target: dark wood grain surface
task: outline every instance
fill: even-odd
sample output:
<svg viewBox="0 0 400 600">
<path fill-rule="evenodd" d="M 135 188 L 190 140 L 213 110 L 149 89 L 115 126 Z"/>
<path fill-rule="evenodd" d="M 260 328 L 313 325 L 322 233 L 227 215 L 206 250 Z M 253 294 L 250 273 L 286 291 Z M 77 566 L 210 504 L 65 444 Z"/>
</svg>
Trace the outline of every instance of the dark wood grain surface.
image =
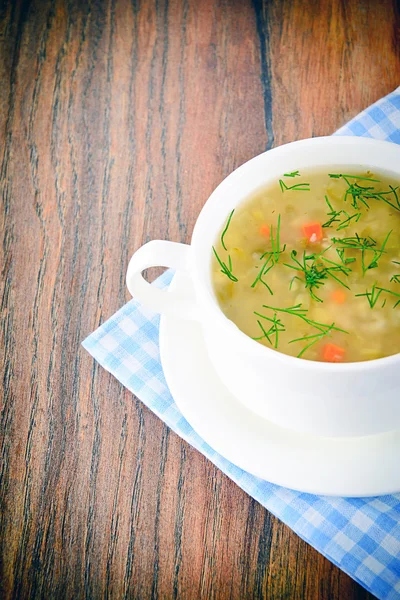
<svg viewBox="0 0 400 600">
<path fill-rule="evenodd" d="M 271 146 L 308 136 L 327 134 L 400 83 L 399 4 L 394 0 L 313 1 L 143 0 L 36 0 L 0 2 L 0 150 L 2 211 L 0 225 L 2 383 L 0 491 L 1 598 L 59 599 L 180 598 L 366 599 L 372 597 L 257 504 L 177 436 L 90 358 L 80 346 L 81 340 L 129 299 L 123 280 L 129 256 L 145 241 L 157 238 L 188 242 L 199 210 L 215 186 L 235 167 Z"/>
</svg>

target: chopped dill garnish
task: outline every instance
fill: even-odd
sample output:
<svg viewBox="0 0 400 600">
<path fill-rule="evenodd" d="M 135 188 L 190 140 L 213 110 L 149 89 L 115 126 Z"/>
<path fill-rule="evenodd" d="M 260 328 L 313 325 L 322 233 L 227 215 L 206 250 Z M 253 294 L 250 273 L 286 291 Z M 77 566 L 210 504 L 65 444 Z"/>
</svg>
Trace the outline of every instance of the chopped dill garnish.
<svg viewBox="0 0 400 600">
<path fill-rule="evenodd" d="M 392 208 L 400 212 L 400 200 L 398 196 L 397 190 L 399 189 L 398 186 L 394 188 L 393 186 L 389 185 L 390 190 L 384 191 L 375 191 L 373 187 L 371 188 L 362 188 L 359 186 L 357 187 L 361 190 L 366 190 L 361 193 L 365 202 L 365 198 L 373 199 L 382 201 L 389 205 Z M 357 194 L 358 190 L 349 190 L 353 194 L 353 198 L 358 198 Z M 391 202 L 388 198 L 388 196 L 393 195 L 393 199 L 395 203 Z"/>
<path fill-rule="evenodd" d="M 348 188 L 345 193 L 344 200 L 346 202 L 349 195 L 352 197 L 351 204 L 354 209 L 359 209 L 359 203 L 360 201 L 368 210 L 370 207 L 366 199 L 367 198 L 372 198 L 376 196 L 371 194 L 371 190 L 374 190 L 374 187 L 367 187 L 361 186 L 357 183 L 350 183 L 346 177 L 343 177 L 347 184 L 348 184 Z"/>
<path fill-rule="evenodd" d="M 384 252 L 388 240 L 393 230 L 391 230 L 387 235 L 380 249 L 376 248 L 377 243 L 372 237 L 360 237 L 356 232 L 355 236 L 344 238 L 332 238 L 333 244 L 337 245 L 339 249 L 345 251 L 346 249 L 361 250 L 361 260 L 363 275 L 365 275 L 366 271 L 378 267 L 378 261 Z M 372 261 L 366 265 L 365 260 L 367 251 L 372 251 L 374 254 Z M 340 255 L 342 261 L 344 254 Z"/>
<path fill-rule="evenodd" d="M 329 174 L 327 175 L 331 178 L 337 179 L 344 178 L 351 178 L 364 181 L 369 181 L 379 183 L 382 181 L 374 179 L 371 178 L 358 176 L 357 175 L 339 174 Z"/>
<path fill-rule="evenodd" d="M 235 209 L 233 209 L 230 214 L 227 220 L 227 222 L 223 231 L 222 230 L 221 239 L 221 244 L 224 250 L 227 251 L 227 247 L 225 245 L 224 240 L 225 234 L 226 234 L 230 224 Z"/>
<path fill-rule="evenodd" d="M 270 287 L 262 277 L 267 274 L 279 261 L 279 256 L 286 250 L 286 245 L 285 243 L 281 249 L 280 238 L 281 216 L 279 213 L 278 217 L 276 230 L 276 234 L 274 234 L 274 229 L 272 224 L 270 228 L 270 234 L 271 250 L 264 253 L 260 258 L 261 260 L 267 257 L 251 287 L 254 288 L 259 281 L 268 289 L 271 295 L 274 295 Z M 270 261 L 272 261 L 270 265 Z"/>
<path fill-rule="evenodd" d="M 273 318 L 266 317 L 255 312 L 254 314 L 263 318 L 271 323 L 270 330 L 266 331 L 261 322 L 258 319 L 257 321 L 263 333 L 263 335 L 259 337 L 254 337 L 253 340 L 259 341 L 266 338 L 272 346 L 273 345 L 277 350 L 279 339 L 279 333 L 285 331 L 285 327 L 281 321 L 277 316 L 275 311 Z M 270 337 L 275 336 L 274 344 L 271 340 Z"/>
<path fill-rule="evenodd" d="M 262 283 L 268 290 L 272 296 L 274 294 L 273 293 L 269 285 L 261 278 L 271 270 L 275 263 L 272 259 L 272 263 L 268 266 L 268 265 L 272 258 L 272 253 L 270 253 L 268 257 L 263 264 L 256 278 L 253 283 L 252 282 L 251 288 L 255 288 L 258 282 Z"/>
<path fill-rule="evenodd" d="M 384 201 L 397 210 L 400 210 L 400 201 L 397 193 L 398 187 L 394 188 L 390 185 L 389 186 L 390 190 L 393 195 L 394 195 L 397 207 L 391 203 L 385 198 L 380 198 Z M 381 192 L 380 195 L 383 196 L 391 193 L 389 192 Z"/>
<path fill-rule="evenodd" d="M 305 319 L 305 315 L 307 314 L 308 310 L 307 308 L 302 308 L 302 304 L 298 304 L 293 306 L 292 306 L 285 309 L 283 308 L 278 308 L 272 307 L 268 305 L 263 305 L 263 308 L 266 308 L 272 310 L 276 312 L 282 312 L 293 315 L 294 316 L 298 316 Z M 264 315 L 260 315 L 258 316 L 262 316 Z"/>
<path fill-rule="evenodd" d="M 214 246 L 212 246 L 213 251 L 216 258 L 221 268 L 221 272 L 229 278 L 232 282 L 236 282 L 239 280 L 233 275 L 232 268 L 232 260 L 230 255 L 228 253 L 228 264 L 222 261 L 217 252 Z M 220 241 L 221 239 L 221 244 L 224 250 L 227 251 L 227 248 L 225 244 L 224 239 L 226 233 L 229 227 L 235 209 L 233 209 L 228 217 L 227 222 L 221 234 Z"/>
<path fill-rule="evenodd" d="M 216 250 L 214 246 L 212 246 L 213 251 L 216 258 L 218 262 L 221 267 L 221 273 L 222 273 L 228 277 L 231 281 L 236 282 L 239 280 L 233 275 L 232 270 L 232 263 L 231 258 L 232 257 L 228 256 L 228 265 L 222 261 L 218 255 Z"/>
<path fill-rule="evenodd" d="M 354 213 L 353 215 L 349 215 L 345 210 L 335 210 L 330 203 L 327 195 L 325 195 L 325 200 L 330 210 L 327 214 L 331 218 L 321 226 L 324 228 L 328 228 L 333 226 L 333 223 L 340 223 L 337 227 L 337 232 L 349 226 L 354 218 L 357 223 L 361 216 L 361 212 Z M 341 215 L 343 215 L 347 218 L 340 222 Z"/>
<path fill-rule="evenodd" d="M 310 184 L 308 183 L 299 183 L 292 186 L 287 186 L 284 181 L 280 178 L 279 182 L 282 193 L 286 190 L 303 191 L 310 191 Z"/>
<path fill-rule="evenodd" d="M 327 214 L 331 217 L 330 218 L 326 223 L 322 224 L 322 228 L 327 228 L 331 227 L 333 223 L 339 221 L 339 218 L 340 214 L 344 211 L 337 211 L 332 207 L 331 203 L 330 203 L 327 195 L 325 195 L 325 200 L 330 210 Z"/>
<path fill-rule="evenodd" d="M 341 244 L 343 249 L 349 248 L 356 249 L 366 249 L 364 250 L 370 249 L 375 246 L 377 242 L 373 238 L 369 237 L 360 237 L 356 232 L 355 236 L 344 238 L 332 238 L 332 242 L 335 244 Z"/>
<path fill-rule="evenodd" d="M 355 297 L 366 297 L 370 306 L 370 308 L 374 308 L 379 299 L 380 296 L 383 290 L 379 288 L 376 287 L 377 283 L 375 282 L 372 287 L 371 291 L 366 290 L 366 292 L 361 294 L 355 294 Z"/>
<path fill-rule="evenodd" d="M 345 192 L 344 201 L 346 201 L 349 195 L 352 198 L 351 203 L 355 209 L 359 209 L 359 203 L 363 204 L 368 210 L 369 208 L 368 200 L 373 199 L 385 202 L 395 210 L 400 211 L 400 200 L 397 193 L 398 187 L 389 186 L 389 190 L 385 191 L 377 191 L 374 186 L 363 186 L 356 182 L 352 183 L 348 179 L 355 179 L 359 181 L 374 183 L 381 183 L 381 180 L 374 179 L 372 178 L 346 174 L 328 174 L 330 178 L 339 179 L 343 179 L 349 187 Z M 391 201 L 386 197 L 392 195 L 393 197 Z"/>
<path fill-rule="evenodd" d="M 356 258 L 352 257 L 345 258 L 344 255 L 345 250 L 343 249 L 337 248 L 336 251 L 339 257 L 344 265 L 350 264 L 356 261 Z"/>
<path fill-rule="evenodd" d="M 396 274 L 391 277 L 390 282 L 394 281 L 396 283 L 400 283 L 400 274 Z M 395 260 L 392 260 L 392 264 L 393 263 L 400 266 L 400 262 Z"/>
<path fill-rule="evenodd" d="M 383 292 L 394 296 L 399 299 L 394 304 L 393 308 L 396 308 L 400 303 L 400 294 L 396 293 L 391 290 L 377 286 L 377 282 L 375 282 L 372 287 L 371 291 L 366 290 L 366 292 L 362 294 L 356 294 L 355 297 L 366 297 L 368 301 L 371 308 L 374 308 L 379 298 Z M 383 307 L 385 303 L 381 306 Z"/>
<path fill-rule="evenodd" d="M 331 204 L 327 195 L 324 196 L 324 197 L 329 209 L 330 209 L 331 212 L 334 212 L 334 210 Z"/>
<path fill-rule="evenodd" d="M 257 322 L 259 326 L 263 333 L 263 335 L 258 337 L 253 337 L 254 340 L 259 341 L 265 338 L 269 341 L 272 346 L 272 343 L 268 333 L 266 331 L 261 322 L 262 321 L 257 320 Z"/>
<path fill-rule="evenodd" d="M 337 228 L 337 232 L 349 226 L 350 225 L 352 220 L 355 219 L 355 223 L 357 223 L 361 217 L 361 213 L 359 212 L 352 215 L 347 215 L 349 214 L 344 211 L 343 212 L 347 217 L 344 221 L 343 220 Z"/>
<path fill-rule="evenodd" d="M 348 175 L 337 175 L 331 174 L 328 176 L 336 178 L 343 178 L 349 188 L 345 191 L 344 200 L 345 202 L 350 195 L 351 197 L 351 204 L 355 209 L 359 209 L 359 203 L 363 204 L 368 210 L 370 207 L 368 201 L 372 199 L 382 201 L 386 203 L 394 209 L 400 211 L 400 200 L 397 193 L 398 186 L 395 188 L 389 184 L 389 190 L 385 191 L 377 191 L 374 186 L 363 186 L 356 182 L 352 183 L 348 180 L 351 178 L 356 179 L 360 181 L 364 181 L 376 183 L 380 183 L 380 180 L 376 180 L 371 178 L 366 178 Z M 388 196 L 393 195 L 395 203 L 391 202 L 387 197 Z"/>
<path fill-rule="evenodd" d="M 303 264 L 297 258 L 297 251 L 293 249 L 290 256 L 297 266 L 285 263 L 286 266 L 304 274 L 305 287 L 309 289 L 311 297 L 318 302 L 322 302 L 322 300 L 314 294 L 314 289 L 318 289 L 324 282 L 323 280 L 327 279 L 326 271 L 324 268 L 320 269 L 314 264 L 308 266 L 307 261 L 314 260 L 314 255 L 307 255 L 303 252 Z M 303 281 L 300 277 L 296 276 L 292 279 L 290 286 L 295 278 L 296 279 Z"/>
<path fill-rule="evenodd" d="M 351 269 L 327 258 L 322 254 L 327 251 L 331 246 L 315 257 L 318 258 L 332 266 L 324 266 L 328 276 L 332 278 L 343 286 L 348 289 L 350 289 L 344 282 L 334 275 L 334 272 L 339 272 L 347 276 L 351 273 Z"/>
<path fill-rule="evenodd" d="M 280 232 L 281 216 L 279 213 L 277 223 L 276 234 L 274 238 L 273 225 L 271 225 L 270 230 L 270 238 L 272 249 L 272 253 L 276 264 L 279 260 L 279 255 L 284 252 L 286 248 L 286 243 L 281 250 L 280 243 Z"/>
<path fill-rule="evenodd" d="M 312 346 L 326 336 L 330 336 L 331 332 L 335 326 L 333 322 L 326 330 L 317 334 L 305 336 L 290 341 L 289 344 L 311 340 L 313 340 L 305 346 L 299 353 L 296 357 L 301 358 L 304 353 Z"/>
<path fill-rule="evenodd" d="M 304 277 L 304 280 L 297 276 L 292 279 L 290 286 L 291 288 L 294 278 L 304 282 L 307 290 L 308 288 L 312 298 L 318 302 L 323 302 L 314 292 L 314 289 L 320 288 L 329 276 L 348 289 L 350 288 L 334 274 L 339 272 L 347 276 L 351 270 L 348 267 L 338 264 L 322 255 L 330 248 L 328 248 L 316 255 L 314 254 L 307 255 L 304 251 L 301 263 L 297 257 L 297 251 L 293 250 L 290 255 L 292 260 L 295 264 L 293 265 L 285 263 L 286 266 L 302 273 Z M 326 263 L 325 265 L 322 261 Z"/>
<path fill-rule="evenodd" d="M 329 324 L 323 324 L 315 321 L 307 317 L 307 309 L 303 308 L 301 303 L 287 308 L 281 308 L 264 305 L 262 307 L 271 310 L 274 314 L 273 319 L 267 316 L 255 311 L 255 315 L 272 323 L 271 329 L 267 332 L 262 325 L 261 321 L 256 320 L 263 332 L 263 336 L 252 339 L 260 340 L 266 337 L 271 344 L 270 335 L 275 335 L 275 343 L 274 347 L 278 348 L 278 337 L 280 332 L 286 330 L 284 325 L 281 320 L 276 317 L 278 312 L 298 317 L 306 323 L 319 331 L 318 334 L 306 336 L 292 340 L 289 343 L 312 340 L 314 340 L 302 349 L 298 355 L 299 359 L 303 355 L 305 351 L 315 343 L 324 337 L 330 334 L 331 330 L 348 334 L 346 330 L 336 327 L 335 323 Z"/>
<path fill-rule="evenodd" d="M 294 171 L 290 173 L 286 173 L 282 176 L 286 177 L 290 177 L 293 178 L 297 176 L 300 176 L 300 174 L 298 170 L 296 171 Z"/>
<path fill-rule="evenodd" d="M 393 308 L 396 308 L 400 303 L 400 294 L 388 289 L 379 287 L 379 288 L 376 289 L 382 290 L 382 291 L 394 296 L 399 299 L 395 302 Z"/>
<path fill-rule="evenodd" d="M 332 330 L 345 333 L 347 334 L 347 331 L 337 327 L 333 323 L 332 325 L 324 324 L 317 322 L 306 317 L 308 311 L 306 308 L 302 308 L 302 303 L 286 308 L 282 308 L 274 307 L 267 305 L 263 305 L 263 308 L 266 308 L 276 312 L 280 312 L 284 313 L 301 318 L 303 321 L 321 331 L 322 333 L 327 327 L 332 327 Z M 266 316 L 259 313 L 255 313 L 257 316 L 268 319 Z"/>
</svg>

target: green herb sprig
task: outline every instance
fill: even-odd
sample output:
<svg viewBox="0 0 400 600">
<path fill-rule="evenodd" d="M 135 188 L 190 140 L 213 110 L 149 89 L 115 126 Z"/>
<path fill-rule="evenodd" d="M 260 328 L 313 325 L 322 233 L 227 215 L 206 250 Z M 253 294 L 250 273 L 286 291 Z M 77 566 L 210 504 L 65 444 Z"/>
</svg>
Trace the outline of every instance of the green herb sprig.
<svg viewBox="0 0 400 600">
<path fill-rule="evenodd" d="M 365 199 L 373 199 L 382 201 L 389 205 L 392 208 L 400 212 L 400 201 L 397 192 L 398 187 L 394 188 L 391 186 L 389 186 L 390 190 L 378 192 L 373 190 L 375 188 L 363 188 L 357 184 L 353 184 L 355 185 L 349 191 L 353 198 L 352 202 L 353 206 L 357 204 L 357 200 L 360 200 L 369 207 Z M 394 197 L 395 203 L 391 202 L 387 197 L 387 196 L 392 194 Z"/>
<path fill-rule="evenodd" d="M 390 282 L 400 283 L 400 274 L 396 274 L 391 277 Z M 397 265 L 400 265 L 400 262 L 398 261 L 392 260 L 392 264 L 393 263 Z"/>
<path fill-rule="evenodd" d="M 294 343 L 307 341 L 312 340 L 301 350 L 297 356 L 300 359 L 306 351 L 316 343 L 325 337 L 330 335 L 334 327 L 334 323 L 329 326 L 326 330 L 317 334 L 305 336 L 290 341 L 289 344 Z"/>
<path fill-rule="evenodd" d="M 343 178 L 354 179 L 373 182 L 380 183 L 381 181 L 379 180 L 367 177 L 363 177 L 355 175 L 341 174 L 333 174 L 331 173 L 327 175 L 331 178 L 338 179 Z"/>
<path fill-rule="evenodd" d="M 231 220 L 233 215 L 235 211 L 235 209 L 233 209 L 228 217 L 227 222 L 224 229 L 223 230 L 221 236 L 221 244 L 224 250 L 227 251 L 227 248 L 224 241 L 224 238 L 227 232 L 230 225 Z"/>
<path fill-rule="evenodd" d="M 270 237 L 272 252 L 274 259 L 275 263 L 278 263 L 280 254 L 282 254 L 286 249 L 286 243 L 281 249 L 280 240 L 281 216 L 279 213 L 278 217 L 276 230 L 276 234 L 274 236 L 274 229 L 272 224 L 270 230 Z"/>
<path fill-rule="evenodd" d="M 308 312 L 307 308 L 302 308 L 302 303 L 286 308 L 272 307 L 268 305 L 263 305 L 263 308 L 266 308 L 276 312 L 280 312 L 299 317 L 301 319 L 307 324 L 312 326 L 321 331 L 325 331 L 326 328 L 331 327 L 331 325 L 323 324 L 310 319 L 306 316 Z M 334 322 L 332 325 L 332 330 L 345 333 L 347 334 L 349 332 L 335 326 Z M 261 317 L 265 316 L 259 313 L 254 313 Z"/>
<path fill-rule="evenodd" d="M 328 228 L 332 227 L 334 223 L 338 222 L 337 231 L 339 231 L 349 226 L 354 219 L 357 223 L 361 216 L 361 212 L 354 213 L 353 215 L 349 215 L 346 211 L 342 210 L 336 211 L 332 206 L 327 195 L 325 195 L 325 200 L 330 210 L 328 211 L 329 220 L 322 225 L 323 228 Z M 344 215 L 346 218 L 341 222 L 341 215 Z"/>
<path fill-rule="evenodd" d="M 298 170 L 296 171 L 294 171 L 290 173 L 286 173 L 282 176 L 287 177 L 293 178 L 297 176 L 300 176 L 300 174 Z"/>
<path fill-rule="evenodd" d="M 323 300 L 314 294 L 314 289 L 320 288 L 328 277 L 332 278 L 344 287 L 349 288 L 335 273 L 339 272 L 347 276 L 351 272 L 350 268 L 341 265 L 323 256 L 323 254 L 330 248 L 328 248 L 318 254 L 313 254 L 307 255 L 304 251 L 301 263 L 297 257 L 297 251 L 293 250 L 290 255 L 292 260 L 295 264 L 291 264 L 285 263 L 286 266 L 299 272 L 303 273 L 305 286 L 309 291 L 312 298 L 320 303 Z M 300 277 L 296 276 L 291 281 L 290 288 L 294 279 L 303 281 Z"/>
<path fill-rule="evenodd" d="M 376 179 L 345 174 L 329 174 L 329 177 L 337 179 L 342 178 L 348 186 L 344 198 L 345 202 L 351 195 L 351 204 L 355 209 L 359 209 L 359 203 L 363 204 L 368 209 L 370 208 L 369 201 L 373 199 L 385 202 L 395 210 L 400 211 L 400 200 L 397 193 L 398 187 L 395 188 L 389 184 L 389 190 L 385 191 L 377 191 L 374 186 L 362 186 L 356 182 L 352 183 L 348 179 L 355 179 L 359 181 L 364 181 L 372 183 L 381 183 L 381 181 Z M 392 200 L 391 202 L 387 196 L 392 195 Z"/>
<path fill-rule="evenodd" d="M 396 308 L 400 303 L 400 294 L 395 292 L 394 291 L 383 288 L 377 288 L 391 295 L 396 297 L 398 299 L 393 306 L 393 308 Z"/>
<path fill-rule="evenodd" d="M 333 223 L 338 222 L 340 216 L 343 211 L 342 210 L 338 211 L 335 210 L 331 204 L 327 195 L 325 195 L 325 201 L 327 204 L 329 209 L 330 209 L 328 213 L 327 213 L 330 218 L 326 223 L 322 224 L 322 228 L 327 228 L 331 227 Z"/>
<path fill-rule="evenodd" d="M 380 249 L 376 248 L 377 241 L 370 237 L 360 237 L 356 232 L 355 236 L 344 238 L 332 238 L 332 242 L 343 252 L 340 257 L 343 261 L 344 251 L 348 249 L 357 250 L 361 250 L 361 261 L 363 276 L 369 270 L 378 267 L 378 261 L 384 253 L 387 242 L 393 230 L 391 230 L 386 236 L 384 241 Z M 368 263 L 366 263 L 366 254 L 369 250 L 373 252 L 373 259 Z"/>
<path fill-rule="evenodd" d="M 366 297 L 370 306 L 370 308 L 374 308 L 378 301 L 383 291 L 382 289 L 376 287 L 377 283 L 375 282 L 372 287 L 371 291 L 366 290 L 366 292 L 361 294 L 355 294 L 355 297 Z"/>
<path fill-rule="evenodd" d="M 328 276 L 332 278 L 345 288 L 350 289 L 344 282 L 337 277 L 334 273 L 339 272 L 347 276 L 351 273 L 351 269 L 327 258 L 322 254 L 332 247 L 330 245 L 326 250 L 315 257 L 325 262 L 329 266 L 324 266 Z"/>
<path fill-rule="evenodd" d="M 312 340 L 296 355 L 300 358 L 310 347 L 326 336 L 330 335 L 332 331 L 342 332 L 348 334 L 346 330 L 336 327 L 335 323 L 329 324 L 323 324 L 315 321 L 307 317 L 307 309 L 302 308 L 302 304 L 298 304 L 291 307 L 285 308 L 274 307 L 267 305 L 263 305 L 263 307 L 272 310 L 274 314 L 273 319 L 256 311 L 253 313 L 260 318 L 272 323 L 272 325 L 267 333 L 260 320 L 256 320 L 263 333 L 262 336 L 252 339 L 260 340 L 265 338 L 273 345 L 270 337 L 275 334 L 274 347 L 278 348 L 279 333 L 286 330 L 284 325 L 281 320 L 277 317 L 277 313 L 283 313 L 301 318 L 307 324 L 317 329 L 319 333 L 292 340 L 289 343 Z"/>
<path fill-rule="evenodd" d="M 233 275 L 232 268 L 232 261 L 230 255 L 228 255 L 228 264 L 221 260 L 214 246 L 212 246 L 213 251 L 216 258 L 221 268 L 221 273 L 222 273 L 227 276 L 230 280 L 234 282 L 238 282 L 238 278 Z"/>
<path fill-rule="evenodd" d="M 348 196 L 351 196 L 351 204 L 355 209 L 359 209 L 359 203 L 363 204 L 368 210 L 371 206 L 368 204 L 367 199 L 374 198 L 376 197 L 376 194 L 371 194 L 371 190 L 375 190 L 373 186 L 365 187 L 366 186 L 361 186 L 357 183 L 349 183 L 347 179 L 344 178 L 349 187 L 348 188 L 345 193 L 344 201 L 347 201 Z"/>
<path fill-rule="evenodd" d="M 231 256 L 228 253 L 227 263 L 222 260 L 218 254 L 214 246 L 212 247 L 215 257 L 219 264 L 221 268 L 221 273 L 227 276 L 230 280 L 234 282 L 238 282 L 238 279 L 233 273 Z M 227 247 L 226 247 L 224 239 L 230 225 L 232 217 L 234 213 L 235 209 L 233 209 L 228 217 L 227 222 L 221 234 L 220 240 L 223 248 L 227 253 Z"/>
<path fill-rule="evenodd" d="M 339 247 L 336 251 L 341 261 L 344 265 L 350 264 L 356 261 L 356 258 L 352 257 L 347 257 L 347 258 L 344 256 L 345 250 L 340 248 Z"/>
<path fill-rule="evenodd" d="M 270 228 L 270 234 L 271 250 L 264 253 L 260 258 L 261 260 L 267 257 L 251 287 L 255 288 L 258 282 L 261 282 L 269 291 L 272 296 L 273 294 L 271 288 L 263 278 L 279 261 L 280 256 L 286 249 L 286 243 L 281 248 L 280 236 L 281 220 L 281 216 L 279 213 L 278 217 L 276 231 L 276 235 L 272 224 Z"/>
<path fill-rule="evenodd" d="M 279 336 L 280 333 L 286 330 L 284 325 L 281 320 L 277 318 L 277 314 L 275 312 L 273 318 L 261 316 L 266 320 L 272 324 L 267 332 L 260 321 L 258 319 L 257 322 L 263 334 L 262 336 L 253 338 L 254 340 L 259 341 L 265 338 L 277 349 L 278 348 Z M 272 342 L 271 337 L 275 336 L 274 342 Z"/>
<path fill-rule="evenodd" d="M 362 294 L 356 294 L 355 297 L 366 297 L 371 308 L 374 308 L 382 293 L 386 293 L 395 297 L 398 298 L 393 307 L 396 308 L 400 303 L 400 294 L 388 289 L 378 286 L 376 281 L 372 287 L 371 291 L 366 290 L 366 292 Z M 383 307 L 386 302 L 381 306 Z"/>
<path fill-rule="evenodd" d="M 314 263 L 315 255 L 306 255 L 305 251 L 303 254 L 302 264 L 297 258 L 297 251 L 293 249 L 290 255 L 295 265 L 286 264 L 284 265 L 299 272 L 303 273 L 304 277 L 305 286 L 309 291 L 312 298 L 318 302 L 323 302 L 314 292 L 314 289 L 317 289 L 323 285 L 325 279 L 327 279 L 327 274 L 325 268 L 319 269 Z M 295 276 L 291 281 L 290 288 L 295 279 L 302 281 L 301 277 Z M 307 264 L 307 261 L 313 261 L 313 264 Z"/>
<path fill-rule="evenodd" d="M 252 282 L 251 288 L 255 288 L 258 282 L 262 283 L 268 290 L 269 291 L 272 296 L 273 292 L 268 283 L 263 279 L 263 275 L 265 275 L 272 269 L 274 265 L 274 260 L 269 266 L 269 264 L 272 259 L 272 252 L 265 261 L 262 266 L 256 278 L 253 283 Z"/>
<path fill-rule="evenodd" d="M 287 186 L 284 181 L 280 178 L 279 182 L 282 193 L 285 191 L 293 190 L 294 191 L 310 191 L 310 184 L 308 183 L 299 183 L 292 186 Z"/>
<path fill-rule="evenodd" d="M 354 219 L 354 223 L 357 223 L 361 217 L 361 213 L 359 212 L 352 214 L 354 215 L 350 215 L 345 211 L 343 211 L 343 213 L 347 218 L 343 220 L 337 228 L 337 231 L 342 231 L 340 230 L 344 229 L 349 226 L 352 222 Z"/>
</svg>

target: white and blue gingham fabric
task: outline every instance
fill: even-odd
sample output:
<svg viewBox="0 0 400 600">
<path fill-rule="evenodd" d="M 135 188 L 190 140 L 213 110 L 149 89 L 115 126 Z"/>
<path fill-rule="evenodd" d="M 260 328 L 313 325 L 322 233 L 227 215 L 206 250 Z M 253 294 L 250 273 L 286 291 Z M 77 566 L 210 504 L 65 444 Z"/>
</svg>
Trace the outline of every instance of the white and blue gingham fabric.
<svg viewBox="0 0 400 600">
<path fill-rule="evenodd" d="M 301 537 L 376 596 L 386 600 L 400 600 L 400 494 L 368 499 L 350 499 L 323 497 L 292 491 L 259 479 L 233 465 L 212 449 L 196 433 L 182 416 L 167 387 L 160 362 L 158 342 L 160 317 L 131 301 L 100 327 L 83 342 L 83 346 L 99 363 L 140 399 L 175 432 L 206 456 L 238 485 L 291 528 Z M 387 140 L 400 144 L 400 87 L 367 109 L 336 133 L 340 135 L 357 135 Z M 154 284 L 162 288 L 168 286 L 172 276 L 171 272 L 165 272 Z"/>
</svg>

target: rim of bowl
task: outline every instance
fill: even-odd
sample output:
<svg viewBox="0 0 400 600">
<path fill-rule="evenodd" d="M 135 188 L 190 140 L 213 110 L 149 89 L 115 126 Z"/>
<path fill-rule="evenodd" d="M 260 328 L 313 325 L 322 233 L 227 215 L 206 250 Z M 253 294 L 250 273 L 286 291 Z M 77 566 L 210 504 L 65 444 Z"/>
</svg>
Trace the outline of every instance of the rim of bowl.
<svg viewBox="0 0 400 600">
<path fill-rule="evenodd" d="M 339 363 L 315 361 L 288 355 L 259 343 L 246 334 L 232 321 L 221 310 L 216 299 L 203 284 L 201 277 L 197 270 L 196 260 L 192 251 L 192 264 L 196 276 L 192 279 L 197 292 L 229 335 L 233 335 L 239 338 L 244 349 L 248 348 L 249 353 L 258 354 L 260 358 L 271 356 L 290 366 L 294 366 L 321 371 L 349 372 L 376 369 L 400 362 L 400 351 L 392 355 L 370 360 Z M 202 223 L 201 215 L 203 214 L 206 205 L 215 201 L 220 189 L 226 186 L 228 181 L 233 175 L 237 177 L 250 168 L 250 163 L 267 154 L 284 152 L 287 147 L 330 144 L 338 146 L 343 145 L 369 145 L 393 150 L 397 149 L 400 158 L 400 146 L 391 142 L 356 136 L 321 136 L 313 138 L 307 138 L 281 145 L 255 156 L 241 165 L 224 178 L 209 196 L 196 221 L 192 236 L 192 246 L 196 245 Z M 400 180 L 400 166 L 397 174 Z M 208 275 L 211 277 L 211 270 Z"/>
</svg>

